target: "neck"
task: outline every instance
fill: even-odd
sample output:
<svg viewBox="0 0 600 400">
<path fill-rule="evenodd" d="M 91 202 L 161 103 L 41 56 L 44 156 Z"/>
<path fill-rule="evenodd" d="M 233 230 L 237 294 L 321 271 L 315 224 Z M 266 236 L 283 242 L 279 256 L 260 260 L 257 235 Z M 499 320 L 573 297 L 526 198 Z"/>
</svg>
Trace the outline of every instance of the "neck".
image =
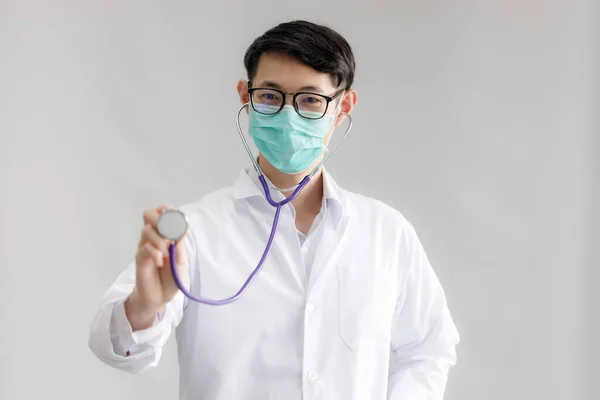
<svg viewBox="0 0 600 400">
<path fill-rule="evenodd" d="M 323 184 L 322 167 L 315 174 L 310 181 L 291 202 L 297 213 L 318 213 L 321 206 L 323 195 Z M 298 185 L 312 169 L 313 165 L 307 171 L 297 174 L 286 174 L 278 170 L 269 163 L 262 157 L 258 157 L 258 164 L 266 176 L 276 188 L 285 189 Z M 285 197 L 289 197 L 294 191 L 282 192 Z"/>
</svg>

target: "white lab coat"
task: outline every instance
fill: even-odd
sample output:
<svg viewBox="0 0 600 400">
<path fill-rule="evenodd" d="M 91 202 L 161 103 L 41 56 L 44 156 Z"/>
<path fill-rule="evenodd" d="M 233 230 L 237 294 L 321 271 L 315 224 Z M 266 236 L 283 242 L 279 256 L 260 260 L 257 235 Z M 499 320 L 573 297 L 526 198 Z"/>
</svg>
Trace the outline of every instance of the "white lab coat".
<svg viewBox="0 0 600 400">
<path fill-rule="evenodd" d="M 449 369 L 456 361 L 455 348 L 460 338 L 448 309 L 444 293 L 413 228 L 399 212 L 381 202 L 340 189 L 325 170 L 324 198 L 321 212 L 306 239 L 297 233 L 292 205 L 284 206 L 271 254 L 262 271 L 244 295 L 232 304 L 216 307 L 191 302 L 180 293 L 170 302 L 151 328 L 133 333 L 125 316 L 123 302 L 133 289 L 135 266 L 131 263 L 102 299 L 91 328 L 89 346 L 97 357 L 110 366 L 133 373 L 140 373 L 159 362 L 164 344 L 175 328 L 180 364 L 180 399 L 228 400 L 439 400 L 443 398 Z M 197 202 L 180 207 L 190 218 L 191 233 L 186 240 L 190 266 L 186 284 L 192 293 L 213 299 L 227 298 L 237 291 L 257 264 L 268 238 L 275 209 L 267 203 L 254 170 L 243 170 L 233 187 L 206 195 Z M 272 191 L 275 200 L 282 200 L 280 192 Z"/>
</svg>

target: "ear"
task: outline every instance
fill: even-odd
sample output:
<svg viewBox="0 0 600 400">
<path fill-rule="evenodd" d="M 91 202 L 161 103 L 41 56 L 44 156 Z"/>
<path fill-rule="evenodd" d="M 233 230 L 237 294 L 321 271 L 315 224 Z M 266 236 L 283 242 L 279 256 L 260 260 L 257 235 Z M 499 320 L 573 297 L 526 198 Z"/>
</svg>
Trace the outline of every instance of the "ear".
<svg viewBox="0 0 600 400">
<path fill-rule="evenodd" d="M 332 137 L 335 130 L 346 119 L 346 115 L 343 113 L 351 114 L 352 111 L 357 101 L 357 93 L 353 90 L 348 90 L 343 96 L 341 100 L 341 104 L 339 106 L 339 113 L 336 118 L 335 123 L 327 134 L 324 140 L 324 144 L 327 146 Z"/>
<path fill-rule="evenodd" d="M 352 111 L 357 102 L 358 98 L 357 94 L 355 90 L 348 90 L 343 96 L 340 106 L 340 114 L 336 117 L 335 127 L 337 127 L 346 119 L 346 115 L 343 113 L 351 114 Z"/>
<path fill-rule="evenodd" d="M 241 103 L 245 104 L 249 102 L 248 85 L 248 81 L 246 80 L 240 80 L 237 85 L 237 89 Z"/>
</svg>

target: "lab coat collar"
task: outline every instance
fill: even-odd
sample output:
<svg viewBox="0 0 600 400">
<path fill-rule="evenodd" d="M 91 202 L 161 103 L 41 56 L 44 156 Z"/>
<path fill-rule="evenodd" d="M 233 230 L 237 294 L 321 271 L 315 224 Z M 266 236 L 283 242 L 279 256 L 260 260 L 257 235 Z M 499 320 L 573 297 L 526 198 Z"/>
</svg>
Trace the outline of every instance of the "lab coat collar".
<svg viewBox="0 0 600 400">
<path fill-rule="evenodd" d="M 235 199 L 240 200 L 259 196 L 264 197 L 263 189 L 258 177 L 258 174 L 253 167 L 247 167 L 242 169 L 233 187 L 233 194 Z M 323 191 L 325 201 L 329 203 L 335 203 L 344 214 L 349 214 L 349 208 L 343 190 L 339 187 L 333 178 L 323 166 L 322 168 L 324 186 Z M 279 192 L 275 190 L 271 190 L 271 195 L 275 201 L 279 201 L 283 199 L 283 195 Z M 266 177 L 268 183 L 271 183 L 267 177 Z"/>
</svg>

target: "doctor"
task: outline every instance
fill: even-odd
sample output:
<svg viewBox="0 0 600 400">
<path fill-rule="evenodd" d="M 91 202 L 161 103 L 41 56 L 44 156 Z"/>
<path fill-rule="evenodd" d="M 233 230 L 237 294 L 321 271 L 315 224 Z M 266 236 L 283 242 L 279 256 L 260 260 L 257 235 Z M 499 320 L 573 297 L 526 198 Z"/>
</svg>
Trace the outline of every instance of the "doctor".
<svg viewBox="0 0 600 400">
<path fill-rule="evenodd" d="M 92 324 L 89 339 L 89 347 L 102 362 L 129 373 L 140 373 L 158 364 L 165 342 L 175 330 L 180 364 L 180 399 L 227 400 L 386 400 L 442 400 L 449 370 L 455 363 L 459 336 L 448 309 L 445 295 L 414 230 L 398 211 L 376 200 L 343 190 L 322 167 L 310 182 L 291 203 L 283 207 L 272 250 L 260 274 L 240 299 L 228 305 L 210 306 L 188 300 L 176 286 L 169 268 L 168 242 L 157 233 L 156 222 L 165 205 L 146 212 L 136 257 L 103 297 Z M 249 103 L 249 133 L 260 152 L 258 162 L 271 186 L 281 189 L 293 187 L 321 160 L 335 128 L 346 122 L 358 99 L 352 85 L 356 63 L 347 41 L 333 30 L 302 20 L 276 25 L 252 43 L 244 57 L 248 78 L 236 85 L 242 103 Z M 266 200 L 255 169 L 243 169 L 233 186 L 207 195 L 180 208 L 190 219 L 188 234 L 177 245 L 177 269 L 187 289 L 196 295 L 213 299 L 227 298 L 237 291 L 255 267 L 268 239 L 275 210 Z M 274 200 L 279 201 L 291 192 L 271 190 Z"/>
</svg>

